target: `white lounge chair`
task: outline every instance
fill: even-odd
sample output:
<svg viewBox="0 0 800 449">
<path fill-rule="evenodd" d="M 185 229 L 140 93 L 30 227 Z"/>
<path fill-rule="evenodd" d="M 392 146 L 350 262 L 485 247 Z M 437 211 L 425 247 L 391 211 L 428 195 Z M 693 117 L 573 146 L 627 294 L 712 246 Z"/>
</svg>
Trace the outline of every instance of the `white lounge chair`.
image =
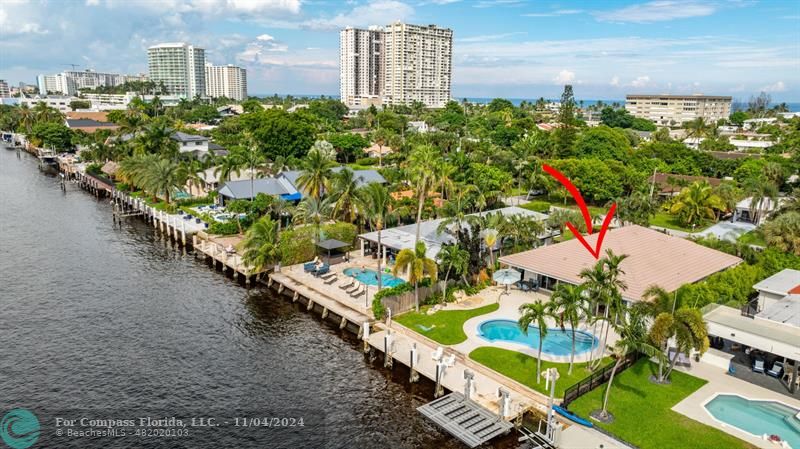
<svg viewBox="0 0 800 449">
<path fill-rule="evenodd" d="M 758 372 L 763 373 L 765 372 L 764 361 L 765 360 L 760 359 L 756 359 L 754 362 L 752 369 L 754 372 Z"/>
<path fill-rule="evenodd" d="M 442 348 L 444 347 L 439 346 L 432 354 L 431 356 L 434 361 L 438 361 L 442 358 L 444 349 Z"/>
<path fill-rule="evenodd" d="M 444 358 L 444 362 L 446 366 L 451 367 L 453 367 L 455 365 L 456 357 L 454 354 L 450 354 L 450 355 Z"/>
</svg>

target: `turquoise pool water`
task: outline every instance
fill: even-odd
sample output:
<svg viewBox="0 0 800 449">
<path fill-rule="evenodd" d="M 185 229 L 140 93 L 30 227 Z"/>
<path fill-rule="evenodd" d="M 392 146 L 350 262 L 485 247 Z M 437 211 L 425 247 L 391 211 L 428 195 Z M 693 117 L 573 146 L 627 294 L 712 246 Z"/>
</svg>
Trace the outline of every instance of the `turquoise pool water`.
<svg viewBox="0 0 800 449">
<path fill-rule="evenodd" d="M 787 442 L 793 449 L 800 448 L 800 420 L 796 416 L 800 411 L 778 402 L 770 401 L 759 401 L 751 400 L 736 395 L 720 394 L 706 404 L 705 407 L 712 416 L 718 420 L 744 431 L 758 436 L 767 435 L 777 435 Z"/>
<path fill-rule="evenodd" d="M 478 327 L 479 335 L 491 341 L 506 341 L 524 344 L 538 351 L 539 339 L 538 327 L 530 326 L 527 335 L 523 334 L 516 321 L 499 319 L 484 322 Z M 557 356 L 565 356 L 570 355 L 572 348 L 572 331 L 568 329 L 564 330 L 557 328 L 549 328 L 543 342 L 541 352 Z M 575 348 L 575 353 L 579 354 L 591 350 L 594 341 L 595 348 L 599 346 L 599 340 L 589 333 L 579 330 L 574 332 L 576 337 Z"/>
<path fill-rule="evenodd" d="M 359 281 L 368 285 L 378 286 L 377 277 L 377 273 L 375 270 L 367 269 L 363 270 L 359 268 L 348 268 L 343 271 L 345 275 L 354 277 Z M 404 283 L 406 281 L 386 273 L 382 273 L 382 287 L 393 287 Z"/>
</svg>

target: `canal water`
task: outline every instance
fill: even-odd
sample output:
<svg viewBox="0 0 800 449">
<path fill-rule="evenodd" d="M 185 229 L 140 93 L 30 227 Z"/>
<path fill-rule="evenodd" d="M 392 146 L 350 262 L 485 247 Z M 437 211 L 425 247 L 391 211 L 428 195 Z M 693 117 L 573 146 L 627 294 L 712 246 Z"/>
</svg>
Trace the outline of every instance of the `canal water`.
<svg viewBox="0 0 800 449">
<path fill-rule="evenodd" d="M 58 178 L 39 173 L 35 158 L 0 147 L 0 357 L 0 415 L 14 408 L 25 408 L 37 416 L 41 428 L 36 447 L 180 447 L 203 448 L 241 447 L 290 448 L 457 448 L 464 447 L 417 414 L 416 408 L 433 398 L 431 383 L 407 384 L 405 370 L 388 371 L 365 359 L 359 341 L 263 288 L 246 289 L 165 240 L 138 218 L 127 218 L 121 227 L 113 227 L 108 200 L 97 200 L 71 183 L 62 192 Z M 163 424 L 164 433 L 114 422 L 118 434 L 75 434 L 81 423 L 77 421 L 70 440 L 53 432 L 71 430 L 55 426 L 55 417 L 88 419 L 195 418 L 195 426 L 184 427 L 190 436 L 180 435 L 174 423 Z M 510 435 L 497 446 L 511 447 L 516 439 Z"/>
</svg>

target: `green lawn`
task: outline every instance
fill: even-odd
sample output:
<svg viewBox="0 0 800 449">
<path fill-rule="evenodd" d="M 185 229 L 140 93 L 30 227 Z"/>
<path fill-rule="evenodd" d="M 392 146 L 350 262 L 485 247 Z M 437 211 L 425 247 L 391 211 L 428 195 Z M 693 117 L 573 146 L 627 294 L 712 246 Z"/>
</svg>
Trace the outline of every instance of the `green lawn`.
<svg viewBox="0 0 800 449">
<path fill-rule="evenodd" d="M 659 211 L 650 219 L 650 225 L 676 230 L 686 232 L 699 232 L 711 225 L 711 222 L 705 222 L 693 229 L 684 225 L 678 220 L 677 216 L 664 211 Z"/>
<path fill-rule="evenodd" d="M 531 210 L 540 211 L 544 208 L 544 204 L 548 204 L 552 206 L 576 210 L 580 209 L 570 197 L 565 204 L 562 198 L 543 196 L 531 197 L 531 203 L 526 204 L 521 207 Z M 587 205 L 588 209 L 593 216 L 600 215 L 604 215 L 608 212 L 608 208 L 597 206 Z"/>
<path fill-rule="evenodd" d="M 763 234 L 759 229 L 752 231 L 748 232 L 742 235 L 737 239 L 739 243 L 748 245 L 767 246 Z"/>
<path fill-rule="evenodd" d="M 540 383 L 536 383 L 536 363 L 537 359 L 517 351 L 486 346 L 475 349 L 469 354 L 470 358 L 488 367 L 539 392 L 549 395 L 549 390 L 545 390 L 545 381 L 543 377 Z M 568 374 L 569 364 L 548 362 L 543 360 L 541 366 L 542 372 L 547 369 L 553 367 L 557 368 L 560 376 L 556 384 L 555 397 L 563 397 L 565 390 L 589 375 L 590 371 L 586 369 L 586 363 L 575 363 L 572 374 Z M 610 362 L 610 358 L 603 361 L 603 366 Z"/>
<path fill-rule="evenodd" d="M 466 340 L 467 337 L 463 330 L 463 326 L 466 321 L 474 317 L 492 312 L 498 309 L 499 305 L 496 303 L 474 309 L 460 310 L 439 311 L 431 315 L 427 315 L 424 308 L 418 313 L 413 311 L 401 315 L 395 318 L 395 321 L 427 337 L 444 345 L 451 345 L 460 343 Z"/>
<path fill-rule="evenodd" d="M 671 410 L 679 402 L 704 385 L 707 381 L 679 372 L 673 372 L 671 376 L 672 385 L 658 385 L 651 383 L 647 378 L 658 369 L 656 365 L 646 360 L 642 360 L 616 377 L 610 394 L 608 410 L 615 416 L 614 422 L 609 424 L 594 423 L 611 433 L 643 449 L 681 449 L 689 447 L 696 449 L 724 449 L 753 448 L 753 446 L 726 433 L 696 421 Z M 569 409 L 580 416 L 588 418 L 590 412 L 601 408 L 604 385 L 570 403 Z"/>
</svg>

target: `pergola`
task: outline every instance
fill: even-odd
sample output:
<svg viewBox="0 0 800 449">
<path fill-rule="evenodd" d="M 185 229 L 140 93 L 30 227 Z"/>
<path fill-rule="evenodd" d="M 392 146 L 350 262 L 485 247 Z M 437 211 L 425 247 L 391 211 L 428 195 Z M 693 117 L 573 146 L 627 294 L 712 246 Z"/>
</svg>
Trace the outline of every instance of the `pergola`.
<svg viewBox="0 0 800 449">
<path fill-rule="evenodd" d="M 327 251 L 328 261 L 330 263 L 331 250 L 340 249 L 349 246 L 349 244 L 339 240 L 335 239 L 328 239 L 317 242 L 317 246 Z"/>
</svg>

